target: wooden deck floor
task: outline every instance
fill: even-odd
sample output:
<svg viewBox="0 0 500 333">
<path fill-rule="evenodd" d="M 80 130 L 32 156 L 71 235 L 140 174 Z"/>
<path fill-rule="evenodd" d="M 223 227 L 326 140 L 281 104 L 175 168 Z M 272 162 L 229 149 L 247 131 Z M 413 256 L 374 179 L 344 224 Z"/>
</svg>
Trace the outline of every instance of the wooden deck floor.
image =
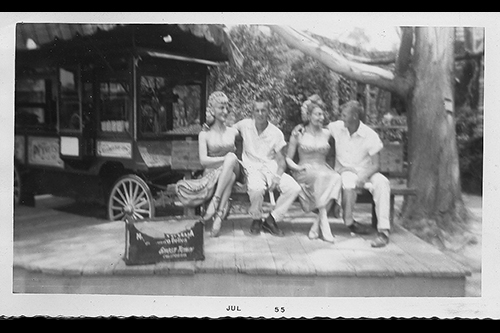
<svg viewBox="0 0 500 333">
<path fill-rule="evenodd" d="M 376 235 L 362 236 L 351 234 L 339 219 L 331 219 L 331 228 L 336 237 L 335 244 L 308 239 L 307 234 L 314 215 L 304 215 L 294 209 L 280 226 L 286 234 L 281 238 L 264 233 L 258 236 L 249 235 L 250 219 L 244 215 L 233 215 L 223 224 L 220 237 L 212 239 L 208 234 L 210 226 L 206 226 L 204 245 L 205 261 L 166 262 L 149 265 L 128 266 L 123 262 L 124 251 L 125 227 L 123 222 L 109 222 L 99 218 L 79 215 L 62 205 L 49 207 L 22 207 L 16 210 L 14 221 L 14 253 L 13 264 L 17 273 L 29 278 L 19 282 L 14 279 L 14 291 L 22 293 L 104 293 L 233 296 L 464 296 L 466 276 L 470 274 L 468 269 L 397 225 L 392 233 L 389 246 L 379 249 L 371 248 L 370 242 Z M 368 212 L 359 216 L 361 222 L 369 223 L 370 217 Z M 138 279 L 143 279 L 148 283 L 138 283 Z"/>
</svg>

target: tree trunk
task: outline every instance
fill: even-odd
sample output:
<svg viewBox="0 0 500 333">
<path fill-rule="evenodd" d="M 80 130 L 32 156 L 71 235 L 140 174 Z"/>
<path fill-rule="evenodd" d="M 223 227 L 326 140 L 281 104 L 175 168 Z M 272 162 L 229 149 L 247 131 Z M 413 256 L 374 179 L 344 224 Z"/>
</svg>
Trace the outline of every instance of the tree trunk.
<svg viewBox="0 0 500 333">
<path fill-rule="evenodd" d="M 408 185 L 417 189 L 417 196 L 407 201 L 404 213 L 404 219 L 408 227 L 419 230 L 431 238 L 433 233 L 439 237 L 439 231 L 435 227 L 453 234 L 464 220 L 465 222 L 466 212 L 461 194 L 459 163 L 455 129 L 453 86 L 454 32 L 453 28 L 430 27 L 418 27 L 415 31 L 415 42 L 412 60 L 412 66 L 414 73 L 414 86 L 407 98 L 409 146 L 409 174 Z"/>
<path fill-rule="evenodd" d="M 455 129 L 453 84 L 454 48 L 454 28 L 428 27 L 402 27 L 402 41 L 397 61 L 395 75 L 374 66 L 357 64 L 344 58 L 337 53 L 309 37 L 299 33 L 291 28 L 272 26 L 273 31 L 282 36 L 287 43 L 316 59 L 332 70 L 346 77 L 363 83 L 370 84 L 397 94 L 405 100 L 409 129 L 409 145 L 408 149 L 409 171 L 408 186 L 417 188 L 417 196 L 406 199 L 403 211 L 404 225 L 425 239 L 445 246 L 449 236 L 455 237 L 460 230 L 462 235 L 467 234 L 463 223 L 467 221 L 467 214 L 461 194 L 459 163 Z"/>
</svg>

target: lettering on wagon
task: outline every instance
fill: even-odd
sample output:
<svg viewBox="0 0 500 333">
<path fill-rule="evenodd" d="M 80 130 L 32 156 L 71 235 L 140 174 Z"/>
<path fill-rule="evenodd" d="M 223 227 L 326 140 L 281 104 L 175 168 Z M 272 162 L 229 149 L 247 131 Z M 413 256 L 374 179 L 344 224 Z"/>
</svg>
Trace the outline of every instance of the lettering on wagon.
<svg viewBox="0 0 500 333">
<path fill-rule="evenodd" d="M 105 157 L 114 157 L 131 158 L 132 154 L 131 143 L 127 142 L 100 141 L 97 141 L 97 155 Z"/>
<path fill-rule="evenodd" d="M 60 159 L 59 152 L 59 138 L 39 137 L 28 137 L 28 160 L 30 164 L 34 164 L 41 165 L 51 166 L 63 168 L 65 163 Z"/>
</svg>

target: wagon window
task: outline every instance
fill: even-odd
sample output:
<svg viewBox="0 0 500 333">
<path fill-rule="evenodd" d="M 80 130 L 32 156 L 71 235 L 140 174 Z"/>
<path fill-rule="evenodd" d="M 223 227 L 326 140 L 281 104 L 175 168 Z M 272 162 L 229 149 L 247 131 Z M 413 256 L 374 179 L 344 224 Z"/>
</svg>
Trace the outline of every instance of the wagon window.
<svg viewBox="0 0 500 333">
<path fill-rule="evenodd" d="M 59 107 L 59 127 L 63 130 L 81 130 L 81 114 L 79 92 L 79 74 L 76 68 L 69 69 L 65 68 L 60 68 L 59 73 L 60 94 Z"/>
<path fill-rule="evenodd" d="M 197 134 L 200 130 L 201 88 L 201 84 L 174 84 L 165 77 L 147 76 L 141 76 L 140 127 L 142 133 L 151 135 L 175 133 L 176 134 Z"/>
<path fill-rule="evenodd" d="M 174 122 L 173 127 L 171 132 L 175 133 L 192 134 L 197 134 L 201 130 L 200 121 L 201 99 L 201 85 L 176 85 L 173 90 L 175 95 L 178 97 L 173 105 Z"/>
<path fill-rule="evenodd" d="M 101 131 L 108 132 L 129 132 L 129 116 L 131 101 L 128 93 L 129 89 L 128 85 L 124 82 L 120 81 L 115 82 L 110 81 L 108 82 L 100 82 L 100 119 Z"/>
<path fill-rule="evenodd" d="M 35 79 L 17 79 L 15 86 L 15 105 L 16 103 L 15 120 L 16 126 L 41 126 L 50 124 L 49 107 L 51 100 L 50 91 L 51 83 L 50 79 L 39 78 Z"/>
</svg>

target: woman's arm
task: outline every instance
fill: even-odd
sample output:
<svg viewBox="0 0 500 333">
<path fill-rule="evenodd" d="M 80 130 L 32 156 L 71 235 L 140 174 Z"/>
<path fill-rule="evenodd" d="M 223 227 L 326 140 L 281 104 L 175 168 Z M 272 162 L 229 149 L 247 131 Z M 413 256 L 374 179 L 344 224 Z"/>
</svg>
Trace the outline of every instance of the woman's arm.
<svg viewBox="0 0 500 333">
<path fill-rule="evenodd" d="M 296 164 L 293 160 L 297 150 L 297 142 L 298 144 L 297 135 L 292 134 L 290 137 L 290 141 L 288 145 L 288 148 L 286 158 L 286 162 L 289 168 L 294 171 L 299 171 L 303 169 L 304 168 Z"/>
<path fill-rule="evenodd" d="M 330 146 L 330 149 L 326 157 L 326 161 L 328 165 L 330 165 L 334 170 L 335 166 L 335 140 L 333 136 L 331 136 L 329 131 L 327 129 L 325 133 L 328 133 L 328 142 Z"/>
</svg>

